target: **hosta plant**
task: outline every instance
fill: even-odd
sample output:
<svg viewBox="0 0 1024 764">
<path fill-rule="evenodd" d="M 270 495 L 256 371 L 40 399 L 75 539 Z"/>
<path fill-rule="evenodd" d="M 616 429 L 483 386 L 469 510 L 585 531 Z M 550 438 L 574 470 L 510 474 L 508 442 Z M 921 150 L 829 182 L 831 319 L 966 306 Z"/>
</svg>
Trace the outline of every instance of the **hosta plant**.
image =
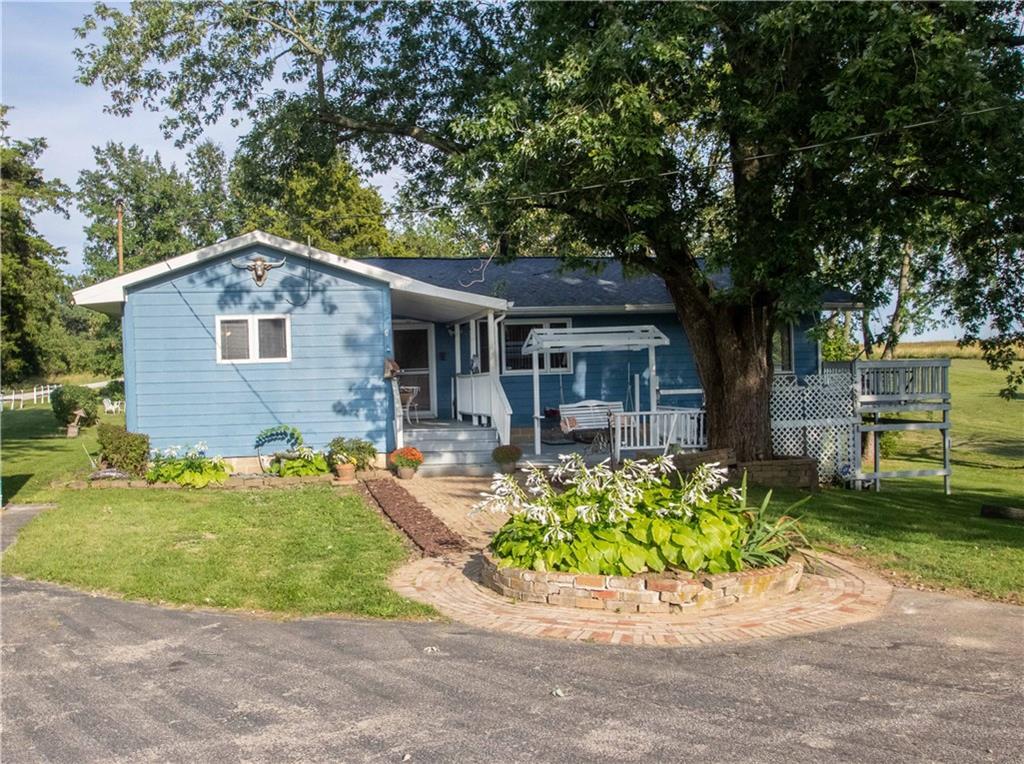
<svg viewBox="0 0 1024 764">
<path fill-rule="evenodd" d="M 572 455 L 547 468 L 527 467 L 524 486 L 512 475 L 497 475 L 479 508 L 505 512 L 512 516 L 492 540 L 492 549 L 502 565 L 545 571 L 621 575 L 670 570 L 717 573 L 783 563 L 804 540 L 792 518 L 773 519 L 767 512 L 770 493 L 759 507 L 748 506 L 745 479 L 741 490 L 726 486 L 726 470 L 714 464 L 700 466 L 685 478 L 679 478 L 670 458 L 661 457 L 648 461 L 627 461 L 616 471 L 604 463 L 588 467 L 580 455 Z"/>
<path fill-rule="evenodd" d="M 176 446 L 152 452 L 150 466 L 146 476 L 147 481 L 154 483 L 172 482 L 184 487 L 195 488 L 203 488 L 211 484 L 222 484 L 229 476 L 228 467 L 220 457 L 210 457 L 206 455 L 207 448 L 205 443 L 199 443 L 186 448 Z"/>
</svg>

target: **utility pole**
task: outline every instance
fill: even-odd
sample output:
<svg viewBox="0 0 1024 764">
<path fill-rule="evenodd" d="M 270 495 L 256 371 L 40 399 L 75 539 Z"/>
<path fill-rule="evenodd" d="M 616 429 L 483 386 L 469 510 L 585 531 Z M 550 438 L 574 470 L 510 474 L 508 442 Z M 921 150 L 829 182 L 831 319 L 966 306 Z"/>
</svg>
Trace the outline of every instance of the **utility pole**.
<svg viewBox="0 0 1024 764">
<path fill-rule="evenodd" d="M 123 219 L 124 199 L 119 197 L 115 201 L 117 212 L 117 239 L 118 275 L 123 274 L 124 270 L 123 243 Z"/>
</svg>

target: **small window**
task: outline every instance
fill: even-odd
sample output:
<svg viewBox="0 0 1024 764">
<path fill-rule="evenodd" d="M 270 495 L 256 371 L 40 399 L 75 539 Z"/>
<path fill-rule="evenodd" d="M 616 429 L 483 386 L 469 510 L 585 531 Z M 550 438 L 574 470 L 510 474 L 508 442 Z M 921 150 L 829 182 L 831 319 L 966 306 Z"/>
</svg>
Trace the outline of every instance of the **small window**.
<svg viewBox="0 0 1024 764">
<path fill-rule="evenodd" d="M 532 354 L 522 354 L 522 348 L 531 331 L 535 329 L 560 328 L 570 328 L 571 322 L 567 319 L 554 319 L 539 321 L 524 321 L 506 320 L 503 324 L 503 345 L 504 373 L 532 372 Z M 563 352 L 540 353 L 538 359 L 540 372 L 560 373 L 571 371 L 571 355 Z"/>
<path fill-rule="evenodd" d="M 290 360 L 290 319 L 286 316 L 227 316 L 217 318 L 217 363 L 238 363 L 283 362 Z"/>
<path fill-rule="evenodd" d="M 220 360 L 225 361 L 249 360 L 249 353 L 248 320 L 222 320 L 220 324 Z"/>
<path fill-rule="evenodd" d="M 287 333 L 286 319 L 280 318 L 270 318 L 266 319 L 257 319 L 259 342 L 259 359 L 282 359 L 287 357 L 288 353 L 286 332 Z"/>
<path fill-rule="evenodd" d="M 773 334 L 772 349 L 772 359 L 776 373 L 793 373 L 794 369 L 793 350 L 793 329 L 792 324 L 788 323 L 783 326 L 777 328 Z"/>
</svg>

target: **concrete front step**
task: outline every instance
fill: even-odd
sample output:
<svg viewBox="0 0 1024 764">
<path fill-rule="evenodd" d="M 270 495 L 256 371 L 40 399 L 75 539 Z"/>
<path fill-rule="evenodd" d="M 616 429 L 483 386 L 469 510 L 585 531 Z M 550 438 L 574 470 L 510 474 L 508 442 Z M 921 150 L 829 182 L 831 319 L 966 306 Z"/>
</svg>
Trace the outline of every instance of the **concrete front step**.
<svg viewBox="0 0 1024 764">
<path fill-rule="evenodd" d="M 468 451 L 456 450 L 434 451 L 422 451 L 424 458 L 424 464 L 480 464 L 493 465 L 491 458 L 491 448 L 484 451 Z"/>
<path fill-rule="evenodd" d="M 441 430 L 407 430 L 402 433 L 405 441 L 419 449 L 421 443 L 435 443 L 452 444 L 455 448 L 465 444 L 469 445 L 479 443 L 498 443 L 498 431 L 488 427 L 481 427 L 473 430 L 455 430 L 448 432 Z"/>
<path fill-rule="evenodd" d="M 433 452 L 444 451 L 460 451 L 486 453 L 488 457 L 490 453 L 499 443 L 497 436 L 492 439 L 478 439 L 461 441 L 438 438 L 411 440 L 406 439 L 406 445 L 413 446 L 425 453 L 429 451 Z"/>
<path fill-rule="evenodd" d="M 460 422 L 437 422 L 422 426 L 407 426 L 404 431 L 404 440 L 407 445 L 418 448 L 424 454 L 424 462 L 419 469 L 419 474 L 426 476 L 470 475 L 491 475 L 498 467 L 491 461 L 491 452 L 500 442 L 495 428 L 478 426 Z"/>
</svg>

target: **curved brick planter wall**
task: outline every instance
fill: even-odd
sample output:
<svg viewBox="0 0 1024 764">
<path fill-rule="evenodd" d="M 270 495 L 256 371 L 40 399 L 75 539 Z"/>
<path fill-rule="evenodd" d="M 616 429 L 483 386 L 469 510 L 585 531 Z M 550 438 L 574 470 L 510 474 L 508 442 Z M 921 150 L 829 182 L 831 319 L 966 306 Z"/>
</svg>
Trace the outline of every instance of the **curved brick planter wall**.
<svg viewBox="0 0 1024 764">
<path fill-rule="evenodd" d="M 696 578 L 666 574 L 646 574 L 629 577 L 560 573 L 546 573 L 499 566 L 489 552 L 485 551 L 482 572 L 483 583 L 502 595 L 516 600 L 570 607 L 610 610 L 617 612 L 666 613 L 693 612 L 724 607 L 740 602 L 755 601 L 794 592 L 801 578 L 803 569 L 802 563 L 792 561 L 784 565 L 733 573 L 709 575 L 703 574 Z"/>
</svg>

